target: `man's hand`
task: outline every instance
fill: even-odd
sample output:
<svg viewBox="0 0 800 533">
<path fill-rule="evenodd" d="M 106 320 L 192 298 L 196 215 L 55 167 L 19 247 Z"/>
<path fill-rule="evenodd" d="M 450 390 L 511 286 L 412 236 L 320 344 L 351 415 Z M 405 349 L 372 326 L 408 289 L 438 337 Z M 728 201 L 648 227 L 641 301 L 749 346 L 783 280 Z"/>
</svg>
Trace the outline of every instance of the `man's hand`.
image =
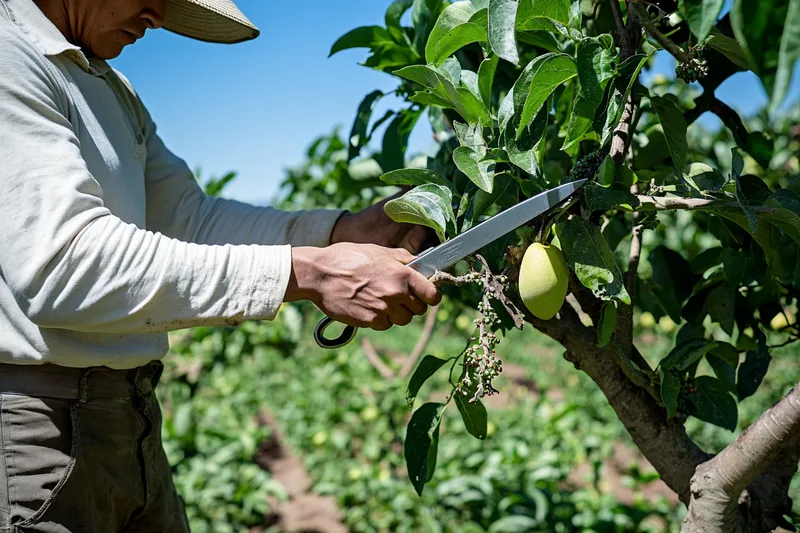
<svg viewBox="0 0 800 533">
<path fill-rule="evenodd" d="M 310 300 L 332 319 L 357 327 L 366 327 L 381 331 L 394 325 L 407 325 L 415 315 L 425 314 L 428 305 L 437 305 L 441 299 L 441 293 L 426 277 L 405 265 L 415 258 L 407 250 L 399 248 L 388 248 L 367 244 L 340 243 L 324 248 L 299 247 L 292 250 L 292 274 L 284 301 Z"/>
<path fill-rule="evenodd" d="M 395 195 L 357 213 L 346 213 L 340 217 L 333 230 L 331 238 L 331 244 L 350 242 L 357 243 L 374 244 L 389 248 L 402 248 L 414 254 L 418 253 L 438 243 L 435 233 L 427 227 L 411 224 L 399 223 L 394 221 L 384 213 L 384 205 L 389 201 L 402 195 L 404 190 Z"/>
</svg>

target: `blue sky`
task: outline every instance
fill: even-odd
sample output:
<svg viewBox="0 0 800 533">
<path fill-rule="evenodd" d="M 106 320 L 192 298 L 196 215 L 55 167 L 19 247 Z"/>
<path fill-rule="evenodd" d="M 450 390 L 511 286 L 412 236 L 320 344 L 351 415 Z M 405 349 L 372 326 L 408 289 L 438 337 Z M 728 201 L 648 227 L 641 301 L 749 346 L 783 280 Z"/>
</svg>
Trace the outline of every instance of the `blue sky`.
<svg viewBox="0 0 800 533">
<path fill-rule="evenodd" d="M 397 85 L 392 77 L 357 65 L 366 57 L 365 50 L 346 51 L 328 59 L 329 48 L 340 35 L 359 25 L 381 24 L 389 0 L 349 0 L 345 3 L 316 0 L 301 2 L 279 2 L 268 0 L 238 0 L 239 6 L 263 32 L 257 40 L 235 45 L 217 45 L 198 42 L 160 30 L 149 33 L 143 40 L 125 50 L 112 64 L 128 77 L 151 112 L 167 145 L 194 168 L 200 168 L 205 177 L 235 170 L 240 176 L 228 187 L 226 196 L 259 204 L 273 198 L 286 168 L 300 163 L 310 140 L 339 124 L 347 135 L 358 105 L 364 95 L 375 89 L 390 91 Z M 717 96 L 745 114 L 755 111 L 766 99 L 763 88 L 751 73 L 741 73 L 726 81 L 717 91 Z M 416 152 L 428 150 L 432 142 L 428 122 L 421 121 L 412 136 L 409 149 Z M 795 72 L 790 98 L 797 100 L 800 93 L 800 72 Z M 672 71 L 670 57 L 658 60 L 657 70 Z M 399 104 L 396 100 L 384 99 L 375 114 Z"/>
</svg>

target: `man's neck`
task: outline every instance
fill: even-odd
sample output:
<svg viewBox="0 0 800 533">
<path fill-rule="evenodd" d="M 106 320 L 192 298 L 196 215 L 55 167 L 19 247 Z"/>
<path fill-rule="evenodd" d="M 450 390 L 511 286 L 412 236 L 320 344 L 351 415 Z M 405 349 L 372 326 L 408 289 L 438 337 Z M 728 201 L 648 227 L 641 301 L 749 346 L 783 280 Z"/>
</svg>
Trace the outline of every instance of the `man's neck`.
<svg viewBox="0 0 800 533">
<path fill-rule="evenodd" d="M 70 43 L 81 46 L 75 36 L 74 26 L 75 21 L 70 20 L 69 11 L 67 4 L 71 0 L 34 0 L 34 2 L 44 14 L 56 27 Z"/>
</svg>

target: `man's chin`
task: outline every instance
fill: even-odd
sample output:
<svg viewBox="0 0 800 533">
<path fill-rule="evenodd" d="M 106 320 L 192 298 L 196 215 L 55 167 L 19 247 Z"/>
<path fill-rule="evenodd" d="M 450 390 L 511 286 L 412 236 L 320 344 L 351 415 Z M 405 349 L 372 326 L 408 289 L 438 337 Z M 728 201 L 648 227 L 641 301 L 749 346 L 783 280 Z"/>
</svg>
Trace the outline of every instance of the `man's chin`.
<svg viewBox="0 0 800 533">
<path fill-rule="evenodd" d="M 92 47 L 88 50 L 91 55 L 99 59 L 108 61 L 117 58 L 125 47 L 131 43 L 118 43 L 112 42 L 110 43 L 104 43 L 99 46 Z"/>
</svg>

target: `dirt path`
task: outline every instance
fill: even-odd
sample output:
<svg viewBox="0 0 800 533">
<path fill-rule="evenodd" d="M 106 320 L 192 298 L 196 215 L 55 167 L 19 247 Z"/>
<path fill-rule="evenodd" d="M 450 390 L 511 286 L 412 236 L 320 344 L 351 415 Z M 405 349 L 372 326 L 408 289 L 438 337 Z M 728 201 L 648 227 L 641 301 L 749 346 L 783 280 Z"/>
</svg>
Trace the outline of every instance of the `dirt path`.
<svg viewBox="0 0 800 533">
<path fill-rule="evenodd" d="M 288 495 L 288 500 L 283 502 L 270 501 L 275 514 L 265 527 L 277 525 L 281 531 L 295 533 L 347 533 L 348 529 L 342 522 L 343 516 L 334 498 L 317 495 L 311 492 L 312 480 L 301 459 L 293 453 L 281 435 L 274 419 L 267 413 L 262 411 L 258 421 L 272 430 L 270 438 L 262 444 L 255 460 L 258 465 L 271 473 L 273 478 L 283 485 Z M 252 528 L 250 533 L 262 533 L 266 527 Z"/>
</svg>

